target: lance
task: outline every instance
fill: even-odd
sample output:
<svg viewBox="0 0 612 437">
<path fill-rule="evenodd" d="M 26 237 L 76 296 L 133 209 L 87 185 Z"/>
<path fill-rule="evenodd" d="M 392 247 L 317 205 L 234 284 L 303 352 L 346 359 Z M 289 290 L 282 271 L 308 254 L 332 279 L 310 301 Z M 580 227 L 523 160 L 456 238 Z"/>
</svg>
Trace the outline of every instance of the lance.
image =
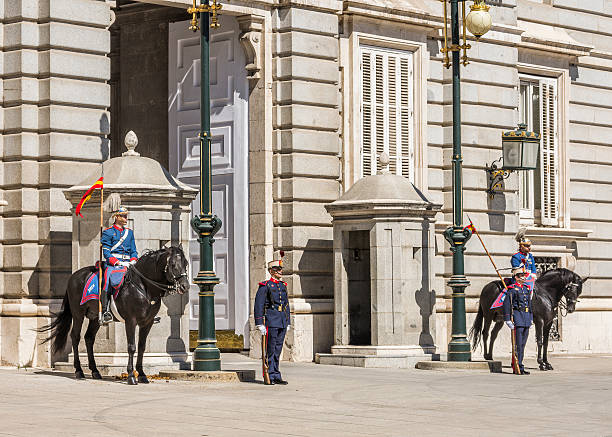
<svg viewBox="0 0 612 437">
<path fill-rule="evenodd" d="M 499 270 L 496 266 L 480 235 L 474 225 L 471 219 L 468 214 L 468 219 L 470 223 L 466 228 L 470 230 L 474 234 L 477 236 L 483 248 L 495 270 L 504 288 L 506 294 L 508 289 L 506 284 L 501 275 Z M 512 368 L 514 374 L 520 374 L 520 370 L 516 353 L 516 333 L 514 327 L 511 331 L 512 355 Z M 511 318 L 513 325 L 514 323 L 513 316 L 511 313 Z M 512 300 L 511 302 L 511 308 L 512 306 Z"/>
<path fill-rule="evenodd" d="M 103 230 L 103 214 L 104 192 L 103 183 L 100 190 L 100 231 L 99 254 L 99 260 L 98 264 L 99 276 L 99 284 L 98 282 L 99 290 L 99 320 L 102 320 L 102 311 L 103 313 L 102 302 L 103 282 L 102 270 L 103 248 L 101 239 Z M 103 180 L 104 171 L 102 162 L 101 169 L 101 179 Z"/>
</svg>

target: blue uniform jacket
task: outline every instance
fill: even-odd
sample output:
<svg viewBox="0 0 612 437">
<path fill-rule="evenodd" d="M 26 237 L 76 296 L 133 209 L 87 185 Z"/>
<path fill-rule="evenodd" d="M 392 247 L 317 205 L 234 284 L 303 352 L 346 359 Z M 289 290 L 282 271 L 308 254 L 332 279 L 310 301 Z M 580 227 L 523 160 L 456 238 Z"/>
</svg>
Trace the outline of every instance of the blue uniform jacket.
<svg viewBox="0 0 612 437">
<path fill-rule="evenodd" d="M 103 247 L 103 255 L 106 260 L 112 264 L 109 260 L 114 257 L 120 261 L 128 261 L 138 258 L 133 231 L 127 228 L 122 229 L 116 226 L 113 226 L 102 231 L 101 243 Z M 111 250 L 119 241 L 125 232 L 128 233 L 123 242 L 111 252 Z"/>
<path fill-rule="evenodd" d="M 537 272 L 533 255 L 529 252 L 526 256 L 519 251 L 512 256 L 511 261 L 511 265 L 513 268 L 520 267 L 524 265 L 527 272 L 530 272 L 536 274 Z"/>
<path fill-rule="evenodd" d="M 254 311 L 255 325 L 264 325 L 275 328 L 286 328 L 290 323 L 290 309 L 287 290 L 285 282 L 279 281 L 272 278 L 264 282 L 259 282 L 259 288 L 255 298 Z"/>
<path fill-rule="evenodd" d="M 515 326 L 523 327 L 527 327 L 531 326 L 533 319 L 531 295 L 530 289 L 524 285 L 522 286 L 517 283 L 508 286 L 508 295 L 504 300 L 503 306 L 504 318 L 505 321 L 511 321 L 511 314 L 514 320 L 513 322 Z"/>
</svg>

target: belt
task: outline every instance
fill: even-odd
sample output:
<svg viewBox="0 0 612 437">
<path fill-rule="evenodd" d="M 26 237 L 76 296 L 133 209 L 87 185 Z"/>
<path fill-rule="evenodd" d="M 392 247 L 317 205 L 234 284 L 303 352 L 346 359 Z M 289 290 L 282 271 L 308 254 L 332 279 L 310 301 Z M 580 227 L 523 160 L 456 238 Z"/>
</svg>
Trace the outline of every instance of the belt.
<svg viewBox="0 0 612 437">
<path fill-rule="evenodd" d="M 119 254 L 111 253 L 111 257 L 114 257 L 118 259 L 125 260 L 129 260 L 131 256 L 123 254 Z"/>
</svg>

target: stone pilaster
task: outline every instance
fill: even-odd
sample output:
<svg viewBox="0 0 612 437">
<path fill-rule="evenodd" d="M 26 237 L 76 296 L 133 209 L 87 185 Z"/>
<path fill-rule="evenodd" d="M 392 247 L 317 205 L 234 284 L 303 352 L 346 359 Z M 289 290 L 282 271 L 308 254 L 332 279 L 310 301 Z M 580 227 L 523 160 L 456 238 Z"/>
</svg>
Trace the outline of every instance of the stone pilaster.
<svg viewBox="0 0 612 437">
<path fill-rule="evenodd" d="M 3 91 L 1 134 L 2 178 L 0 182 L 4 197 L 8 202 L 2 214 L 3 230 L 1 240 L 3 261 L 0 273 L 0 336 L 3 340 L 0 350 L 0 361 L 4 364 L 45 366 L 51 363 L 48 346 L 38 346 L 36 336 L 32 330 L 49 322 L 49 311 L 58 311 L 71 270 L 71 230 L 70 205 L 63 196 L 62 189 L 72 186 L 97 167 L 108 154 L 107 136 L 110 121 L 108 116 L 110 63 L 107 57 L 110 47 L 109 27 L 111 16 L 108 3 L 91 0 L 22 0 L 18 2 L 5 0 L 0 2 L 0 44 L 3 49 L 0 75 Z"/>
<path fill-rule="evenodd" d="M 288 336 L 285 358 L 300 361 L 311 361 L 316 352 L 328 350 L 331 345 L 333 326 L 333 263 L 331 219 L 323 205 L 339 197 L 341 172 L 340 153 L 340 132 L 338 42 L 338 12 L 341 8 L 341 2 L 320 3 L 321 9 L 311 10 L 298 2 L 288 2 L 273 12 L 273 152 L 274 248 L 285 251 L 285 279 L 289 285 L 292 309 L 292 329 Z"/>
</svg>

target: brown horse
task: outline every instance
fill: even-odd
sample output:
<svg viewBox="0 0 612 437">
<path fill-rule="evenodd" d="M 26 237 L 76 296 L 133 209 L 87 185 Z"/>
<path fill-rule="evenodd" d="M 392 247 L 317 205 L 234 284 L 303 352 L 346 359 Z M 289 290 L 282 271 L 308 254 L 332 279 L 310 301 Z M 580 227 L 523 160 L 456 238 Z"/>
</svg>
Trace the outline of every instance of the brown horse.
<svg viewBox="0 0 612 437">
<path fill-rule="evenodd" d="M 142 367 L 143 356 L 147 337 L 161 305 L 161 299 L 167 292 L 183 294 L 188 291 L 190 286 L 187 276 L 188 263 L 181 246 L 164 248 L 156 251 L 145 251 L 135 264 L 129 267 L 114 303 L 120 315 L 125 321 L 128 349 L 128 384 L 149 383 Z M 51 335 L 43 342 L 53 340 L 53 352 L 64 351 L 69 331 L 71 336 L 74 358 L 75 375 L 77 379 L 85 379 L 79 358 L 78 347 L 82 326 L 85 318 L 89 319 L 87 330 L 84 336 L 88 355 L 88 365 L 94 379 L 102 379 L 96 366 L 93 347 L 96 335 L 99 328 L 99 304 L 97 299 L 90 300 L 81 305 L 80 303 L 85 283 L 90 274 L 98 271 L 93 265 L 80 269 L 71 275 L 63 301 L 62 308 L 52 323 L 38 330 L 40 332 L 51 331 Z M 136 351 L 135 336 L 135 327 L 139 326 L 138 354 L 136 364 L 138 375 L 138 382 L 134 376 L 133 356 Z"/>
</svg>

